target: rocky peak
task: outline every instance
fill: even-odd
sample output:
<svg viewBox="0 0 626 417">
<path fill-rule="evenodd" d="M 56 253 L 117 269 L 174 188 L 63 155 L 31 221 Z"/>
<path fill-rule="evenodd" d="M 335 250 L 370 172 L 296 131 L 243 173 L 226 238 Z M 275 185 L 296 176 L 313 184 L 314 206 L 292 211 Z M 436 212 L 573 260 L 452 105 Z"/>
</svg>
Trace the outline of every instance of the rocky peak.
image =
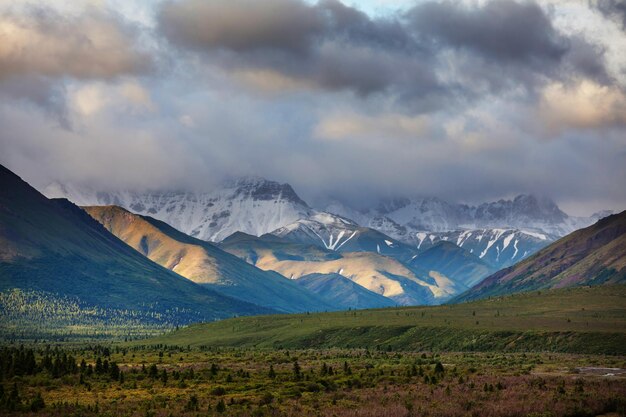
<svg viewBox="0 0 626 417">
<path fill-rule="evenodd" d="M 275 200 L 283 200 L 297 204 L 308 208 L 310 206 L 299 197 L 291 186 L 286 183 L 282 184 L 278 182 L 269 180 L 259 177 L 250 176 L 237 179 L 234 183 L 236 190 L 236 195 L 252 198 L 254 200 L 266 201 Z"/>
</svg>

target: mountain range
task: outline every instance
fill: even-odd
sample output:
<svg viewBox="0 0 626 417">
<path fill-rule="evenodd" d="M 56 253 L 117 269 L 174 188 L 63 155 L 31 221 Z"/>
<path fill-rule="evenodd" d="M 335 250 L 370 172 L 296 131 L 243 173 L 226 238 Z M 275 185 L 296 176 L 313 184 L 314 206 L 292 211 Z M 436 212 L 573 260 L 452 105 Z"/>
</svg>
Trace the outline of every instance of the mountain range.
<svg viewBox="0 0 626 417">
<path fill-rule="evenodd" d="M 290 185 L 253 177 L 246 177 L 226 182 L 220 187 L 210 192 L 157 191 L 143 192 L 120 191 L 104 192 L 96 189 L 68 184 L 52 183 L 43 190 L 43 194 L 51 198 L 64 197 L 80 206 L 101 206 L 116 205 L 135 213 L 156 218 L 193 237 L 207 241 L 218 242 L 238 231 L 255 235 L 265 234 L 298 220 L 312 215 L 313 211 L 295 192 Z"/>
<path fill-rule="evenodd" d="M 438 207 L 439 215 L 422 205 L 418 211 L 414 202 L 395 201 L 380 208 L 382 223 L 398 225 L 402 218 L 417 230 L 418 213 L 426 213 L 433 231 L 416 231 L 410 241 L 358 223 L 367 221 L 363 216 L 354 219 L 309 207 L 290 186 L 256 178 L 241 179 L 211 193 L 84 193 L 74 199 L 83 203 L 89 199 L 120 203 L 167 218 L 199 236 L 219 237 L 235 230 L 217 243 L 190 235 L 162 220 L 115 205 L 78 207 L 68 200 L 46 198 L 4 167 L 0 169 L 0 291 L 24 290 L 79 300 L 82 304 L 172 324 L 218 319 L 239 315 L 388 307 L 399 305 L 429 305 L 468 300 L 537 289 L 620 283 L 626 281 L 626 212 L 604 218 L 592 225 L 559 238 L 565 228 L 592 220 L 569 217 L 548 200 L 523 195 L 513 200 L 459 209 L 440 200 L 428 203 L 427 207 Z M 475 223 L 451 223 L 449 219 L 472 215 Z M 449 227 L 478 227 L 442 230 L 444 222 Z M 55 191 L 77 189 L 54 185 Z"/>
<path fill-rule="evenodd" d="M 568 216 L 551 200 L 530 195 L 521 195 L 511 200 L 501 200 L 474 206 L 450 203 L 436 198 L 398 198 L 381 201 L 375 208 L 356 210 L 340 203 L 334 203 L 321 210 L 310 207 L 291 186 L 257 177 L 245 177 L 227 182 L 209 192 L 152 191 L 146 192 L 116 191 L 105 192 L 70 184 L 51 183 L 43 192 L 50 197 L 64 196 L 81 205 L 116 205 L 143 216 L 154 224 L 158 220 L 201 242 L 221 242 L 220 247 L 264 271 L 273 271 L 292 279 L 313 274 L 340 274 L 376 294 L 390 297 L 397 304 L 428 304 L 439 303 L 459 294 L 497 270 L 508 267 L 530 256 L 572 230 L 588 225 L 607 213 L 599 213 L 588 218 Z M 265 300 L 260 305 L 274 306 Z M 132 246 L 141 249 L 136 241 Z"/>
<path fill-rule="evenodd" d="M 111 234 L 84 211 L 68 201 L 48 199 L 6 168 L 0 166 L 0 291 L 16 289 L 42 292 L 52 296 L 70 296 L 89 306 L 134 313 L 152 321 L 166 321 L 174 324 L 219 319 L 238 315 L 271 313 L 275 310 L 231 298 L 199 285 L 151 261 Z"/>
<path fill-rule="evenodd" d="M 49 197 L 64 197 L 81 206 L 116 205 L 135 213 L 156 218 L 193 237 L 212 242 L 218 242 L 238 231 L 255 236 L 271 233 L 295 241 L 314 244 L 324 248 L 341 252 L 363 251 L 378 252 L 406 262 L 418 252 L 442 241 L 450 241 L 466 249 L 497 269 L 510 266 L 572 231 L 590 225 L 610 212 L 601 212 L 589 217 L 573 217 L 566 214 L 551 200 L 530 195 L 520 195 L 511 200 L 499 200 L 474 206 L 450 203 L 437 198 L 398 198 L 381 201 L 374 208 L 356 209 L 338 202 L 332 203 L 321 210 L 310 207 L 289 185 L 256 177 L 246 177 L 226 182 L 209 192 L 155 191 L 144 192 L 118 191 L 105 192 L 87 187 L 55 182 L 44 188 L 43 193 Z"/>
<path fill-rule="evenodd" d="M 448 232 L 458 230 L 491 229 L 495 228 L 528 230 L 554 236 L 561 237 L 575 230 L 589 225 L 609 213 L 601 212 L 588 217 L 573 217 L 566 214 L 549 198 L 521 194 L 511 200 L 502 199 L 492 202 L 486 202 L 475 206 L 451 203 L 437 198 L 398 198 L 381 201 L 376 207 L 363 210 L 358 210 L 340 203 L 332 203 L 326 207 L 326 211 L 350 218 L 362 225 L 380 230 L 389 235 L 405 241 L 416 241 L 416 233 L 425 231 L 434 232 Z"/>
<path fill-rule="evenodd" d="M 401 305 L 438 304 L 467 289 L 465 286 L 456 282 L 442 273 L 419 266 L 401 262 L 396 259 L 373 252 L 349 252 L 341 253 L 312 244 L 295 242 L 270 234 L 257 237 L 239 232 L 226 239 L 219 244 L 221 248 L 247 261 L 264 270 L 276 271 L 288 278 L 299 279 L 311 274 L 338 274 L 358 284 L 369 291 L 386 297 Z"/>
</svg>

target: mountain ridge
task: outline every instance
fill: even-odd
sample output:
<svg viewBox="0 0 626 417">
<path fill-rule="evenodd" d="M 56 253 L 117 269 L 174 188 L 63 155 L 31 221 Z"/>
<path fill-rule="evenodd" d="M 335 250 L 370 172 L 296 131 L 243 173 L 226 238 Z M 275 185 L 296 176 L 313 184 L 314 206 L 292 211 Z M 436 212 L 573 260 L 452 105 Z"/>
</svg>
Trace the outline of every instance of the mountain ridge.
<svg viewBox="0 0 626 417">
<path fill-rule="evenodd" d="M 467 292 L 455 298 L 454 301 L 466 301 L 489 296 L 539 289 L 626 282 L 626 211 L 601 219 L 593 225 L 576 231 L 560 239 L 523 261 L 490 276 Z"/>
<path fill-rule="evenodd" d="M 262 306 L 286 312 L 322 311 L 332 307 L 293 282 L 272 271 L 263 271 L 222 250 L 210 243 L 189 236 L 156 219 L 150 217 L 137 215 L 117 206 L 90 206 L 82 208 L 113 234 L 151 260 L 195 282 L 231 297 Z"/>
</svg>

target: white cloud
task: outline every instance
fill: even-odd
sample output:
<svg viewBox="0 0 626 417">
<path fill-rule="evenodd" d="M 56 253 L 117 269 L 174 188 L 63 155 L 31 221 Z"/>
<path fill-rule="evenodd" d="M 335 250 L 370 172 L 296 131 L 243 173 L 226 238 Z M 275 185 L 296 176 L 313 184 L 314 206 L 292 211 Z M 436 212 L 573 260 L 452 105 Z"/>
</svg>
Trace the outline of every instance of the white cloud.
<svg viewBox="0 0 626 417">
<path fill-rule="evenodd" d="M 582 80 L 572 85 L 557 83 L 551 84 L 544 89 L 541 100 L 537 109 L 537 116 L 545 125 L 550 135 L 557 135 L 568 129 L 600 129 L 617 126 L 623 129 L 626 125 L 626 95 L 618 89 L 600 85 L 588 80 Z"/>
</svg>

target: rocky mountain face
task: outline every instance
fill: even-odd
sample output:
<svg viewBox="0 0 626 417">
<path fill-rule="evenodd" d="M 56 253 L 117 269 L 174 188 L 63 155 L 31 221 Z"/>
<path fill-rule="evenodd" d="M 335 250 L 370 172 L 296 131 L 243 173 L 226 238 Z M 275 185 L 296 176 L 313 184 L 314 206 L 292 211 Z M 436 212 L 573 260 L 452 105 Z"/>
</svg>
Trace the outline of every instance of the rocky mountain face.
<svg viewBox="0 0 626 417">
<path fill-rule="evenodd" d="M 340 203 L 334 203 L 326 207 L 326 211 L 353 219 L 361 225 L 375 229 L 419 250 L 427 249 L 439 242 L 448 241 L 466 249 L 496 268 L 507 267 L 529 256 L 559 238 L 578 229 L 589 225 L 611 212 L 604 212 L 585 218 L 568 216 L 551 200 L 530 195 L 520 195 L 511 200 L 501 200 L 473 206 L 461 204 L 453 204 L 437 198 L 395 199 L 383 201 L 374 209 L 356 210 Z"/>
<path fill-rule="evenodd" d="M 416 249 L 376 230 L 360 226 L 353 221 L 330 213 L 318 212 L 305 219 L 301 219 L 270 233 L 285 240 L 300 243 L 316 245 L 342 253 L 355 252 L 371 252 L 390 257 L 405 262 L 413 258 L 417 253 Z"/>
<path fill-rule="evenodd" d="M 425 250 L 442 242 L 450 242 L 466 250 L 494 268 L 499 269 L 510 266 L 534 253 L 555 240 L 556 236 L 525 230 L 495 228 L 497 229 L 484 229 L 462 230 L 435 233 L 417 232 L 415 236 L 418 250 Z"/>
<path fill-rule="evenodd" d="M 606 217 L 589 227 L 576 231 L 546 247 L 527 259 L 509 268 L 500 271 L 490 276 L 469 291 L 459 297 L 458 301 L 464 301 L 499 295 L 540 289 L 559 288 L 587 285 L 596 285 L 626 282 L 626 212 Z"/>
</svg>

